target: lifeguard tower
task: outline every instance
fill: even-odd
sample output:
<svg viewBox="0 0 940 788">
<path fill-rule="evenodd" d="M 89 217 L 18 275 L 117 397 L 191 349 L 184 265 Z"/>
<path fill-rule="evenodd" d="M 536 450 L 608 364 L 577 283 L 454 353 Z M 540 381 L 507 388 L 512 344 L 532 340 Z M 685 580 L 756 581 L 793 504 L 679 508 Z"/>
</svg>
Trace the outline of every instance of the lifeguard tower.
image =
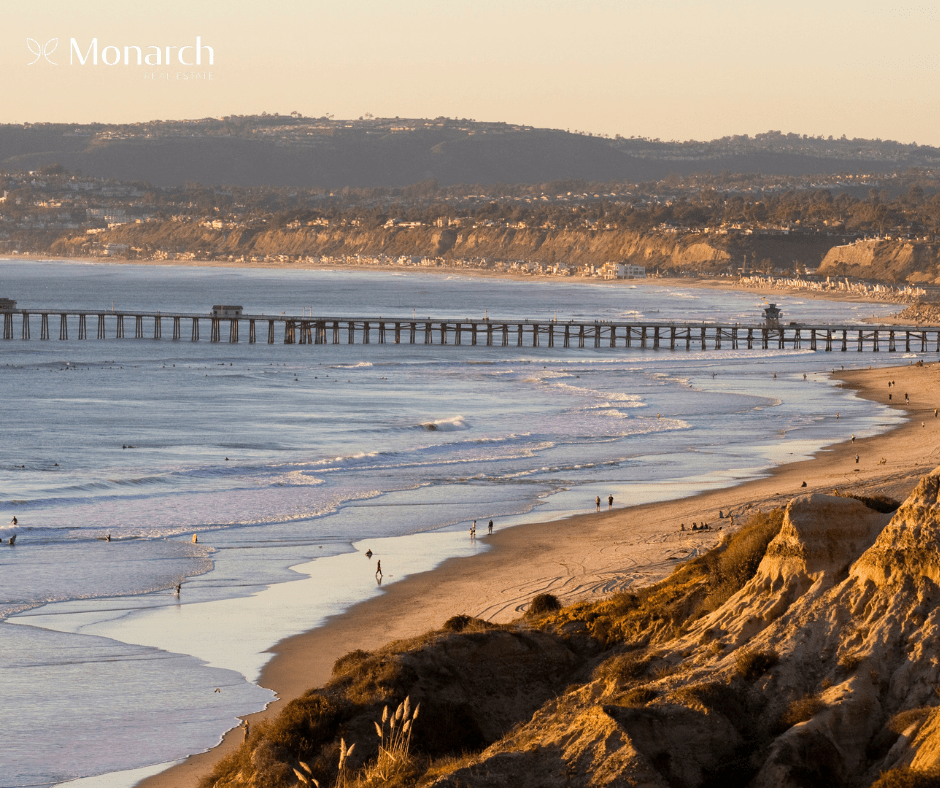
<svg viewBox="0 0 940 788">
<path fill-rule="evenodd" d="M 765 325 L 768 327 L 779 327 L 782 314 L 782 310 L 777 307 L 775 303 L 769 303 L 764 309 L 764 315 Z"/>
</svg>

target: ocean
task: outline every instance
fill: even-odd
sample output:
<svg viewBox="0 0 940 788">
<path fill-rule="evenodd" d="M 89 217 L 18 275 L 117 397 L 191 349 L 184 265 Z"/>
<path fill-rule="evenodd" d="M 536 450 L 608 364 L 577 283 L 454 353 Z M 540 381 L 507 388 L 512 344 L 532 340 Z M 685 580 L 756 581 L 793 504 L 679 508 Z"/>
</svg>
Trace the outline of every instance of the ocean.
<svg viewBox="0 0 940 788">
<path fill-rule="evenodd" d="M 834 366 L 908 363 L 919 355 L 766 350 L 692 351 L 371 344 L 360 345 L 209 344 L 206 328 L 202 342 L 143 339 L 38 340 L 21 341 L 17 317 L 15 338 L 0 343 L 0 538 L 18 542 L 0 547 L 0 786 L 72 786 L 124 788 L 163 765 L 215 745 L 242 715 L 263 708 L 274 696 L 254 683 L 274 644 L 379 591 L 363 552 L 370 548 L 383 563 L 385 584 L 487 546 L 467 538 L 470 521 L 495 519 L 498 529 L 592 509 L 595 494 L 625 504 L 670 499 L 750 479 L 843 439 L 880 433 L 901 421 L 898 413 L 862 400 L 827 378 Z M 213 303 L 242 304 L 249 313 L 425 317 L 758 322 L 763 304 L 760 295 L 657 284 L 522 281 L 415 272 L 236 269 L 0 260 L 0 295 L 27 307 L 208 313 Z M 777 297 L 786 321 L 849 322 L 897 311 L 891 306 Z"/>
</svg>

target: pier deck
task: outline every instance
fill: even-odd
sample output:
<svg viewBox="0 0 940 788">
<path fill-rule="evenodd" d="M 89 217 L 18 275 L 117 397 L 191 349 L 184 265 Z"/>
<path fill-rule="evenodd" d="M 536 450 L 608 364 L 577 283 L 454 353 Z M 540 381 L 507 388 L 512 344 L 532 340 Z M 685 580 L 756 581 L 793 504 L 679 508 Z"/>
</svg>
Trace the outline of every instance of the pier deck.
<svg viewBox="0 0 940 788">
<path fill-rule="evenodd" d="M 373 317 L 326 317 L 250 314 L 220 317 L 204 313 L 185 313 L 44 309 L 2 310 L 4 340 L 31 340 L 38 329 L 38 340 L 49 340 L 57 328 L 59 340 L 111 339 L 164 339 L 164 325 L 169 329 L 166 338 L 172 341 L 255 342 L 306 345 L 337 344 L 405 344 L 564 348 L 630 348 L 656 350 L 803 349 L 826 351 L 940 352 L 940 326 L 903 326 L 864 324 L 790 324 L 786 325 L 697 323 L 638 321 L 623 322 L 591 321 L 524 320 Z M 199 327 L 209 328 L 206 336 Z"/>
</svg>

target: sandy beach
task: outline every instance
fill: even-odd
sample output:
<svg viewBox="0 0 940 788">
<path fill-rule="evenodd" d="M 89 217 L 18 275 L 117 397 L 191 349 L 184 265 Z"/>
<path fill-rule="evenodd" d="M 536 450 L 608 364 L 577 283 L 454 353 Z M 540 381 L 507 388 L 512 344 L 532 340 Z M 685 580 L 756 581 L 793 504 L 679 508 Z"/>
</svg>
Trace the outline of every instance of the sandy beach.
<svg viewBox="0 0 940 788">
<path fill-rule="evenodd" d="M 502 623 L 518 618 L 533 595 L 550 591 L 567 603 L 601 596 L 621 589 L 648 584 L 666 576 L 679 562 L 716 546 L 731 521 L 719 518 L 719 511 L 741 518 L 749 509 L 781 507 L 793 496 L 811 492 L 882 493 L 903 500 L 923 474 L 940 465 L 940 419 L 935 414 L 940 405 L 940 363 L 835 372 L 834 378 L 863 397 L 907 412 L 905 424 L 880 436 L 830 446 L 809 460 L 779 466 L 766 477 L 733 487 L 671 501 L 633 507 L 619 500 L 611 511 L 594 512 L 593 500 L 585 500 L 585 514 L 553 522 L 526 524 L 479 537 L 493 548 L 480 556 L 451 559 L 433 571 L 415 575 L 385 587 L 383 595 L 364 601 L 318 628 L 278 643 L 259 683 L 275 691 L 280 700 L 249 719 L 256 720 L 276 714 L 286 702 L 328 681 L 335 659 L 355 649 L 367 650 L 438 627 L 452 615 L 467 614 Z M 211 769 L 215 762 L 242 742 L 243 732 L 235 728 L 218 746 L 139 783 L 146 788 L 189 788 Z M 713 530 L 701 533 L 679 528 L 705 521 Z M 833 363 L 852 360 L 833 356 Z"/>
<path fill-rule="evenodd" d="M 651 276 L 641 279 L 619 279 L 609 280 L 596 278 L 570 277 L 457 267 L 417 267 L 393 265 L 362 265 L 308 262 L 285 263 L 278 261 L 246 261 L 137 259 L 133 260 L 116 257 L 73 257 L 61 259 L 68 261 L 99 264 L 162 267 L 200 267 L 242 269 L 311 270 L 365 272 L 390 272 L 447 277 L 456 276 L 507 280 L 589 284 L 596 286 L 625 288 L 651 286 L 727 290 L 752 293 L 756 296 L 797 297 L 803 299 L 883 304 L 896 302 L 899 312 L 908 303 L 890 300 L 872 302 L 870 298 L 854 292 L 805 290 L 794 288 L 759 288 L 740 285 L 733 279 L 703 275 L 697 278 L 658 276 Z M 60 258 L 30 254 L 9 255 L 9 259 L 43 261 Z M 891 321 L 900 324 L 904 321 Z"/>
</svg>

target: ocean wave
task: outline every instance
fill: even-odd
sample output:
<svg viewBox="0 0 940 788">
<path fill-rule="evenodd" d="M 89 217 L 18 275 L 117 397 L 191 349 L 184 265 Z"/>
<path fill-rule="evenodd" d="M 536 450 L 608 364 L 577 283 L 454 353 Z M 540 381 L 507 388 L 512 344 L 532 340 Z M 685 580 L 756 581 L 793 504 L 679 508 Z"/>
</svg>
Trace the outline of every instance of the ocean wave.
<svg viewBox="0 0 940 788">
<path fill-rule="evenodd" d="M 373 363 L 364 361 L 352 364 L 338 364 L 330 365 L 329 368 L 334 369 L 345 369 L 366 368 L 373 367 Z"/>
<path fill-rule="evenodd" d="M 618 392 L 604 392 L 597 390 L 565 383 L 552 383 L 550 388 L 581 396 L 591 397 L 606 402 L 617 402 L 619 407 L 633 407 L 637 408 L 647 406 L 639 395 L 634 395 Z"/>
<path fill-rule="evenodd" d="M 467 430 L 471 427 L 465 420 L 464 416 L 459 415 L 446 419 L 441 419 L 430 422 L 421 423 L 420 427 L 426 431 L 438 431 L 442 432 L 461 431 Z"/>
<path fill-rule="evenodd" d="M 317 486 L 325 483 L 325 480 L 309 475 L 303 471 L 298 470 L 289 472 L 281 476 L 276 477 L 270 481 L 270 485 L 282 487 L 305 486 Z"/>
</svg>

